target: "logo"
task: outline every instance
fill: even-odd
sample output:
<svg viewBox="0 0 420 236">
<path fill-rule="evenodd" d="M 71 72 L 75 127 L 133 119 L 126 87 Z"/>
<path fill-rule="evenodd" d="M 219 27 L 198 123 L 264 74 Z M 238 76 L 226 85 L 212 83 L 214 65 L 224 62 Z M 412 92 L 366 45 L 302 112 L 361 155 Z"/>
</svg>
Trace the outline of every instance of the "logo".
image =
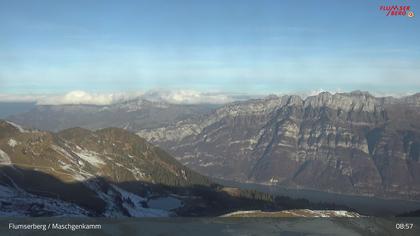
<svg viewBox="0 0 420 236">
<path fill-rule="evenodd" d="M 379 10 L 385 12 L 386 14 L 386 16 L 403 16 L 414 17 L 414 12 L 412 11 L 410 6 L 395 5 L 389 6 L 388 6 L 383 5 L 379 7 Z"/>
<path fill-rule="evenodd" d="M 414 12 L 410 11 L 407 13 L 408 18 L 409 17 L 414 17 Z"/>
</svg>

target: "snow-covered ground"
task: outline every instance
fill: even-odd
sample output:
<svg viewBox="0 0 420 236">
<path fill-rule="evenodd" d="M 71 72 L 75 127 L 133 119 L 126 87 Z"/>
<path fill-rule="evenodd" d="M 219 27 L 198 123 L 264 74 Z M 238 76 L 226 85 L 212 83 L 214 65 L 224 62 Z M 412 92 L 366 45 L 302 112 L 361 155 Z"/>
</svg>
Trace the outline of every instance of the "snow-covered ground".
<svg viewBox="0 0 420 236">
<path fill-rule="evenodd" d="M 9 157 L 7 153 L 0 149 L 0 165 L 10 165 L 11 163 L 10 157 Z"/>
<path fill-rule="evenodd" d="M 75 204 L 70 203 L 59 200 L 46 197 L 42 197 L 38 196 L 22 191 L 21 189 L 17 190 L 13 188 L 6 186 L 0 185 L 0 217 L 13 216 L 18 217 L 31 216 L 35 213 L 40 214 L 59 216 L 87 216 L 88 212 Z"/>
<path fill-rule="evenodd" d="M 105 165 L 105 163 L 101 158 L 99 154 L 95 152 L 83 149 L 82 150 L 75 152 L 74 153 L 80 157 L 80 158 L 89 163 L 92 165 L 97 167 L 101 165 Z"/>
<path fill-rule="evenodd" d="M 294 210 L 287 210 L 272 212 L 265 212 L 260 210 L 240 211 L 232 212 L 224 215 L 221 217 L 351 217 L 349 218 L 358 217 L 362 217 L 359 213 L 352 212 L 341 210 L 321 210 L 299 209 Z"/>
<path fill-rule="evenodd" d="M 146 199 L 143 198 L 130 192 L 124 190 L 114 185 L 113 184 L 113 188 L 118 191 L 121 195 L 123 201 L 123 205 L 124 207 L 129 213 L 132 217 L 167 217 L 169 216 L 169 212 L 165 209 L 164 208 L 154 209 L 156 207 L 151 206 L 151 208 L 147 208 L 143 207 L 142 203 L 146 203 Z"/>
<path fill-rule="evenodd" d="M 9 139 L 8 141 L 8 145 L 13 148 L 14 147 L 19 144 L 18 143 L 17 141 L 13 139 Z"/>
<path fill-rule="evenodd" d="M 15 127 L 15 128 L 19 130 L 19 132 L 23 133 L 27 133 L 28 131 L 26 130 L 21 126 L 15 123 L 10 121 L 6 121 L 7 123 Z"/>
</svg>

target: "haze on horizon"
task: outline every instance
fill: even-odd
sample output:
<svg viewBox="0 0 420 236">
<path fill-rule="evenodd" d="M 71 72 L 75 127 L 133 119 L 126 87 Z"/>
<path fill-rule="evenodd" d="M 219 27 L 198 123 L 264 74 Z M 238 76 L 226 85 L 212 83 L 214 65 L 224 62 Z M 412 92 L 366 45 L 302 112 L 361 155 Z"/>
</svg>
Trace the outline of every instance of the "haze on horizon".
<svg viewBox="0 0 420 236">
<path fill-rule="evenodd" d="M 195 97 L 203 93 L 220 95 L 217 99 L 230 94 L 307 93 L 311 91 L 342 91 L 363 90 L 378 94 L 405 94 L 418 92 L 420 85 L 420 26 L 417 18 L 399 17 L 388 17 L 378 9 L 383 2 L 369 1 L 325 1 L 321 3 L 314 1 L 189 1 L 185 0 L 169 1 L 5 1 L 0 1 L 0 94 L 0 99 L 9 101 L 27 96 L 27 100 L 52 95 L 74 94 L 78 90 L 82 96 L 111 96 L 124 92 L 134 94 L 151 90 L 182 91 L 181 95 Z M 401 1 L 400 5 L 409 5 L 415 13 L 419 7 L 414 1 Z M 178 96 L 180 92 L 170 95 Z"/>
</svg>

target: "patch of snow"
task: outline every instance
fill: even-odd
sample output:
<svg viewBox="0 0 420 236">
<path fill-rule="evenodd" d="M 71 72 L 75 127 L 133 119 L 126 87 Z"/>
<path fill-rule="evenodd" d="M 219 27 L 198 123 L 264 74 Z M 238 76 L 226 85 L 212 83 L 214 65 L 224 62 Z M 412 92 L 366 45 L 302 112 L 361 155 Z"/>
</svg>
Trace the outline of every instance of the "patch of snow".
<svg viewBox="0 0 420 236">
<path fill-rule="evenodd" d="M 345 211 L 343 210 L 337 210 L 333 211 L 334 216 L 337 217 L 359 217 L 362 215 L 357 214 L 359 213 Z"/>
<path fill-rule="evenodd" d="M 8 140 L 8 144 L 10 147 L 14 147 L 19 144 L 16 140 L 12 139 L 10 139 Z"/>
<path fill-rule="evenodd" d="M 274 177 L 273 176 L 270 180 L 270 183 L 277 183 L 280 181 Z"/>
<path fill-rule="evenodd" d="M 83 166 L 84 166 L 84 163 L 81 161 L 76 159 L 74 155 L 70 154 L 68 151 L 61 147 L 56 145 L 51 145 L 51 148 L 55 151 L 69 160 L 73 165 L 78 166 L 76 165 Z M 66 169 L 64 168 L 66 167 L 62 166 L 63 169 Z"/>
<path fill-rule="evenodd" d="M 66 158 L 69 162 L 64 162 L 66 161 L 60 160 L 58 161 L 60 165 L 61 169 L 62 169 L 68 172 L 68 174 L 72 175 L 75 180 L 79 181 L 83 181 L 94 177 L 93 175 L 87 172 L 82 169 L 85 165 L 82 158 L 76 154 L 73 153 L 59 146 L 55 145 L 51 145 L 51 148 L 58 153 Z M 65 146 L 69 147 L 68 145 Z"/>
<path fill-rule="evenodd" d="M 260 210 L 238 211 L 232 212 L 224 215 L 221 217 L 238 216 L 258 213 L 262 214 L 266 213 L 265 214 L 269 215 L 277 213 L 283 213 L 289 217 L 318 217 L 322 218 L 335 217 L 363 217 L 357 213 L 353 212 L 350 212 L 342 210 L 320 210 L 300 209 L 296 209 L 294 210 L 285 210 L 278 212 L 264 212 Z"/>
<path fill-rule="evenodd" d="M 72 161 L 74 160 L 74 157 L 68 152 L 63 148 L 59 146 L 53 144 L 52 146 L 51 144 L 51 147 L 52 149 L 68 159 Z"/>
<path fill-rule="evenodd" d="M 90 179 L 88 179 L 83 182 L 85 186 L 86 186 L 95 192 L 99 198 L 103 200 L 107 203 L 105 207 L 103 215 L 106 217 L 119 217 L 123 216 L 118 209 L 118 206 L 116 205 L 115 198 L 115 190 L 111 189 L 110 188 L 107 192 L 103 192 L 101 187 L 100 186 L 97 182 L 97 181 Z"/>
<path fill-rule="evenodd" d="M 228 146 L 231 146 L 232 144 L 236 144 L 245 142 L 245 140 L 235 140 L 237 141 L 232 141 L 228 143 Z"/>
<path fill-rule="evenodd" d="M 19 132 L 23 133 L 27 133 L 28 131 L 26 130 L 21 126 L 15 123 L 10 121 L 6 121 L 7 123 L 15 127 L 15 128 L 19 130 Z"/>
<path fill-rule="evenodd" d="M 165 210 L 160 209 L 144 208 L 142 204 L 142 202 L 143 202 L 147 201 L 145 199 L 137 195 L 130 192 L 124 190 L 114 185 L 112 185 L 114 189 L 120 193 L 123 200 L 123 207 L 128 211 L 131 216 L 136 217 L 165 217 L 169 216 L 169 212 Z"/>
<path fill-rule="evenodd" d="M 91 164 L 92 165 L 97 167 L 101 165 L 105 165 L 105 162 L 103 162 L 98 153 L 91 151 L 83 149 L 83 150 L 76 152 L 74 152 L 75 154 L 85 161 Z"/>
<path fill-rule="evenodd" d="M 246 211 L 237 211 L 222 215 L 222 217 L 228 217 L 233 216 L 247 214 L 260 213 L 263 211 L 259 210 L 250 210 Z"/>
<path fill-rule="evenodd" d="M 87 216 L 88 212 L 82 208 L 75 204 L 66 202 L 56 199 L 34 195 L 29 193 L 22 190 L 18 190 L 10 187 L 0 185 L 0 216 L 4 217 L 5 216 L 19 216 L 17 217 L 29 216 L 30 213 L 35 213 L 44 212 L 48 214 L 52 214 L 55 216 Z M 34 210 L 34 206 L 38 208 Z"/>
<path fill-rule="evenodd" d="M 58 160 L 58 162 L 62 168 L 63 169 L 67 169 L 71 168 L 71 166 L 63 161 L 64 160 Z"/>
<path fill-rule="evenodd" d="M 196 155 L 186 154 L 183 156 L 176 156 L 175 158 L 178 160 L 191 159 L 196 157 Z"/>
<path fill-rule="evenodd" d="M 10 158 L 7 153 L 6 153 L 2 150 L 0 148 L 0 165 L 11 165 L 11 162 Z"/>
<path fill-rule="evenodd" d="M 133 169 L 129 169 L 133 174 L 136 178 L 136 179 L 139 178 L 145 178 L 146 176 L 147 175 L 138 168 L 137 167 L 133 167 Z"/>
<path fill-rule="evenodd" d="M 277 146 L 288 147 L 294 148 L 295 146 L 288 144 L 282 143 L 278 143 Z"/>
<path fill-rule="evenodd" d="M 200 163 L 199 166 L 206 167 L 216 165 L 212 162 L 209 162 L 205 163 Z"/>
<path fill-rule="evenodd" d="M 312 218 L 313 217 L 324 217 L 322 218 L 329 217 L 362 217 L 358 213 L 345 211 L 343 210 L 314 210 L 304 209 L 303 211 L 310 214 Z"/>
<path fill-rule="evenodd" d="M 327 214 L 325 214 L 325 212 L 318 210 L 314 210 L 304 209 L 303 211 L 310 214 L 311 217 L 323 217 L 321 218 L 329 217 L 329 215 Z"/>
<path fill-rule="evenodd" d="M 187 178 L 185 170 L 181 170 L 182 176 L 186 181 L 187 179 Z"/>
</svg>

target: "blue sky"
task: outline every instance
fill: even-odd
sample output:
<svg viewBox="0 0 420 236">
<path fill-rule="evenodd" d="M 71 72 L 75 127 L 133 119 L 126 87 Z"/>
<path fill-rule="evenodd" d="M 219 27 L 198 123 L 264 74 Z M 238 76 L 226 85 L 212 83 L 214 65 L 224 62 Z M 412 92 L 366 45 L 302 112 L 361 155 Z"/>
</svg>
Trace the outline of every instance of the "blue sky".
<svg viewBox="0 0 420 236">
<path fill-rule="evenodd" d="M 420 92 L 420 25 L 418 17 L 388 17 L 378 9 L 380 5 L 408 5 L 420 16 L 420 5 L 414 1 L 249 1 L 182 1 L 178 0 L 158 1 L 75 1 L 38 1 L 0 0 L 0 94 L 38 94 L 61 93 L 77 90 L 100 93 L 146 90 L 154 89 L 211 91 L 254 94 L 277 93 L 294 93 L 313 90 L 348 91 L 359 89 L 379 93 L 393 93 Z"/>
</svg>

